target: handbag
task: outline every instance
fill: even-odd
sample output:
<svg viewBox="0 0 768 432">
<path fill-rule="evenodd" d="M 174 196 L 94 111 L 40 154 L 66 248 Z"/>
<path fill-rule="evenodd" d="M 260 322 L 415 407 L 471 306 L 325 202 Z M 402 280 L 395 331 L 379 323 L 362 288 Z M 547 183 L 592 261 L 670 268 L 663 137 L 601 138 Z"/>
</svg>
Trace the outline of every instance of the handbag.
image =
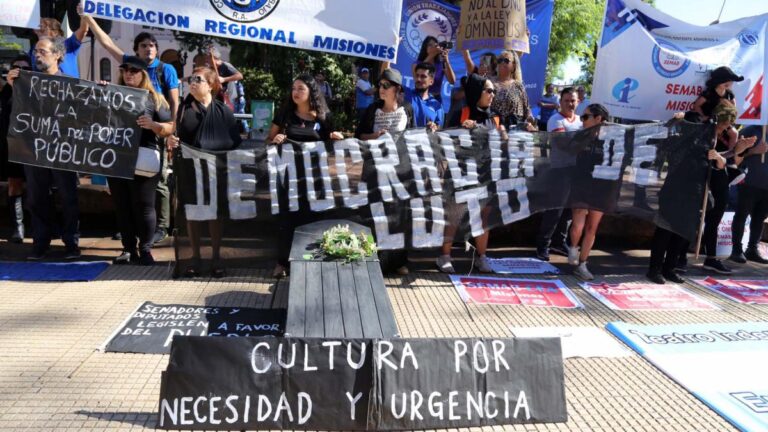
<svg viewBox="0 0 768 432">
<path fill-rule="evenodd" d="M 144 147 L 139 147 L 135 170 L 135 175 L 146 177 L 152 177 L 160 171 L 161 163 L 160 150 Z"/>
</svg>

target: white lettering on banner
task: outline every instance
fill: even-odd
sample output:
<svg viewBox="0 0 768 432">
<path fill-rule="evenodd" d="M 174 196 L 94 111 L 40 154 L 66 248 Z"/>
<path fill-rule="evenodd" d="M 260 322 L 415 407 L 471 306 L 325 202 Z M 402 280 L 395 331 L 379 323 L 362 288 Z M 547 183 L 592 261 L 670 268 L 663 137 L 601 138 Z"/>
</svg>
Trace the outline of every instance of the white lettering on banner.
<svg viewBox="0 0 768 432">
<path fill-rule="evenodd" d="M 645 124 L 635 126 L 634 133 L 633 155 L 630 174 L 629 181 L 638 185 L 647 186 L 654 184 L 659 177 L 659 172 L 654 169 L 648 169 L 644 167 L 653 166 L 657 156 L 657 146 L 653 144 L 648 144 L 649 139 L 664 139 L 668 138 L 668 129 L 662 124 Z"/>
<path fill-rule="evenodd" d="M 420 196 L 427 196 L 430 192 L 435 193 L 442 193 L 442 186 L 438 172 L 433 150 L 428 136 L 424 130 L 405 131 L 404 137 L 417 190 Z M 424 175 L 426 173 L 427 180 L 425 182 Z M 430 191 L 426 190 L 428 184 Z"/>
<path fill-rule="evenodd" d="M 368 204 L 368 190 L 366 182 L 358 182 L 357 187 L 357 193 L 353 194 L 350 187 L 350 182 L 347 170 L 347 161 L 345 155 L 345 151 L 349 153 L 349 165 L 352 167 L 359 164 L 361 172 L 364 162 L 358 141 L 354 139 L 346 139 L 346 140 L 334 142 L 334 150 L 336 173 L 345 207 L 354 209 Z"/>
<path fill-rule="evenodd" d="M 182 155 L 184 159 L 192 159 L 194 163 L 196 195 L 196 204 L 185 204 L 184 207 L 187 220 L 194 221 L 217 220 L 217 186 L 216 155 L 198 151 L 186 146 L 182 146 Z M 205 199 L 204 187 L 207 182 L 210 201 L 206 206 Z M 205 163 L 207 168 L 207 176 L 203 176 L 202 163 Z"/>
<path fill-rule="evenodd" d="M 405 247 L 405 237 L 403 233 L 391 234 L 389 228 L 389 219 L 386 213 L 384 203 L 379 202 L 375 203 L 370 203 L 370 209 L 376 234 L 376 240 L 377 244 L 380 249 L 401 249 Z"/>
<path fill-rule="evenodd" d="M 622 126 L 616 125 L 604 125 L 599 128 L 598 140 L 602 142 L 602 163 L 593 167 L 592 178 L 607 180 L 617 180 L 621 177 L 622 165 L 624 157 L 625 139 L 626 130 Z"/>
<path fill-rule="evenodd" d="M 204 424 L 217 425 L 222 423 L 231 424 L 237 423 L 241 416 L 244 423 L 249 423 L 251 399 L 250 395 L 243 396 L 237 395 L 230 395 L 225 398 L 211 395 L 212 396 L 187 397 L 175 398 L 171 400 L 162 399 L 160 405 L 160 416 L 159 427 L 165 426 L 166 419 L 174 426 L 183 425 Z M 311 412 L 311 400 L 308 411 Z"/>
<path fill-rule="evenodd" d="M 252 151 L 242 150 L 235 150 L 227 153 L 227 163 L 228 187 L 227 194 L 229 206 L 229 214 L 231 219 L 238 220 L 253 218 L 257 216 L 256 204 L 254 200 L 242 201 L 243 191 L 255 191 L 257 183 L 255 174 L 242 172 L 242 165 L 255 165 L 255 155 Z"/>
<path fill-rule="evenodd" d="M 313 142 L 302 144 L 302 151 L 305 170 L 305 175 L 308 198 L 310 205 L 310 209 L 317 212 L 331 209 L 335 207 L 333 190 L 328 161 L 328 155 L 323 142 Z M 317 154 L 318 163 L 320 171 L 320 178 L 323 188 L 323 199 L 318 199 L 317 194 L 315 181 L 316 177 L 313 174 L 312 154 Z"/>
<path fill-rule="evenodd" d="M 439 392 L 432 392 L 425 398 L 423 393 L 417 389 L 409 392 L 393 393 L 385 402 L 389 402 L 389 410 L 394 419 L 401 419 L 407 416 L 412 420 L 424 420 L 425 416 L 443 420 L 447 411 L 448 420 L 455 421 L 462 420 L 460 407 L 465 407 L 466 420 L 472 420 L 473 411 L 479 419 L 487 418 L 491 419 L 497 417 L 499 413 L 496 406 L 504 403 L 504 418 L 522 418 L 526 420 L 530 420 L 530 408 L 525 391 L 519 391 L 515 400 L 513 395 L 508 390 L 500 394 L 493 392 L 452 391 L 446 394 Z M 510 413 L 510 405 L 514 405 L 514 411 Z M 422 405 L 426 406 L 422 414 Z"/>
<path fill-rule="evenodd" d="M 491 163 L 491 177 L 492 181 L 498 181 L 502 179 L 522 177 L 532 177 L 534 173 L 534 169 L 533 165 L 534 157 L 533 153 L 534 147 L 534 143 L 533 134 L 528 132 L 513 132 L 508 135 L 507 144 L 507 154 L 503 155 L 501 135 L 496 129 L 489 132 L 488 141 Z M 502 163 L 506 160 L 508 163 L 503 166 Z"/>
<path fill-rule="evenodd" d="M 530 216 L 530 211 L 529 202 L 527 194 L 527 184 L 525 178 L 514 178 L 510 179 L 499 180 L 496 184 L 496 188 L 498 196 L 499 207 L 503 223 L 508 224 L 521 220 Z M 515 205 L 514 210 L 510 203 L 510 192 L 514 192 L 515 196 Z"/>
<path fill-rule="evenodd" d="M 35 160 L 45 160 L 50 163 L 54 163 L 71 164 L 83 166 L 98 167 L 105 169 L 111 168 L 117 160 L 117 155 L 113 149 L 91 148 L 65 142 L 60 142 L 55 138 L 51 143 L 41 138 L 34 139 Z"/>
<path fill-rule="evenodd" d="M 291 145 L 278 146 L 274 145 L 267 145 L 267 157 L 270 182 L 271 210 L 271 214 L 279 214 L 281 210 L 278 195 L 278 186 L 286 187 L 287 183 L 287 193 L 290 211 L 298 211 L 299 207 L 298 199 L 299 195 L 298 188 L 297 172 L 294 149 Z M 280 152 L 277 151 L 280 146 Z M 287 173 L 287 181 L 285 179 Z"/>
<path fill-rule="evenodd" d="M 442 246 L 445 226 L 445 214 L 443 204 L 442 196 L 431 196 L 430 203 L 431 218 L 427 219 L 423 198 L 414 198 L 410 200 L 412 231 L 412 242 L 413 247 L 418 248 L 437 247 Z M 432 221 L 432 228 L 428 232 L 427 227 L 427 221 Z"/>
<path fill-rule="evenodd" d="M 135 24 L 248 41 L 363 57 L 376 60 L 387 60 L 394 61 L 397 57 L 397 34 L 402 16 L 402 0 L 393 0 L 384 2 L 371 0 L 347 2 L 335 0 L 308 0 L 300 2 L 270 0 L 257 7 L 255 1 L 236 1 L 234 7 L 231 1 L 217 0 L 167 0 L 160 2 L 149 0 L 85 0 L 84 5 L 85 12 L 95 17 Z M 361 20 L 365 16 L 376 19 Z"/>
<path fill-rule="evenodd" d="M 489 198 L 487 186 L 473 188 L 455 192 L 455 200 L 457 204 L 467 203 L 469 218 L 472 234 L 475 237 L 482 235 L 485 232 L 484 227 L 482 211 L 480 200 Z"/>
<path fill-rule="evenodd" d="M 406 200 L 411 197 L 397 176 L 396 167 L 399 165 L 400 161 L 397 151 L 397 147 L 391 136 L 387 133 L 380 139 L 364 141 L 369 148 L 377 173 L 377 181 L 383 202 L 391 202 L 394 200 L 393 195 L 393 189 L 399 200 Z"/>
<path fill-rule="evenodd" d="M 362 392 L 358 392 L 356 396 L 353 399 L 349 392 L 346 392 L 346 395 L 350 402 L 350 418 L 351 420 L 355 420 L 355 408 L 358 401 L 359 401 L 363 394 Z"/>
<path fill-rule="evenodd" d="M 460 147 L 468 148 L 472 146 L 472 141 L 470 133 L 463 129 L 452 130 L 438 132 L 438 136 L 451 174 L 451 180 L 454 188 L 458 189 L 479 184 L 479 177 L 477 169 L 477 163 L 474 158 L 468 158 L 464 161 L 466 168 L 466 175 L 463 175 L 455 150 L 453 137 L 458 137 Z"/>
</svg>

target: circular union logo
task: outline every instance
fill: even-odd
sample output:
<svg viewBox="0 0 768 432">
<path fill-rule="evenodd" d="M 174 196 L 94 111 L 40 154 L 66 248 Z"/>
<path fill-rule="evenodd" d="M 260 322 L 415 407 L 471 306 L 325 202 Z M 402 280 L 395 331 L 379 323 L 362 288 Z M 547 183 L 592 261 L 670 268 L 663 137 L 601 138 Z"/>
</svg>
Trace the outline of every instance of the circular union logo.
<svg viewBox="0 0 768 432">
<path fill-rule="evenodd" d="M 742 45 L 747 45 L 752 46 L 757 45 L 759 40 L 759 36 L 756 32 L 748 30 L 744 30 L 737 36 Z"/>
<path fill-rule="evenodd" d="M 690 60 L 683 55 L 677 47 L 667 42 L 660 41 L 653 47 L 652 58 L 653 66 L 657 73 L 666 78 L 674 78 L 680 76 L 687 70 L 690 65 Z"/>
<path fill-rule="evenodd" d="M 275 10 L 280 0 L 210 0 L 211 4 L 218 13 L 229 20 L 246 23 L 262 20 Z"/>
<path fill-rule="evenodd" d="M 419 2 L 407 9 L 404 13 L 402 21 L 400 35 L 403 40 L 403 45 L 410 56 L 414 58 L 417 58 L 424 40 L 427 36 L 433 36 L 440 42 L 454 41 L 458 24 L 453 14 L 438 3 Z"/>
</svg>

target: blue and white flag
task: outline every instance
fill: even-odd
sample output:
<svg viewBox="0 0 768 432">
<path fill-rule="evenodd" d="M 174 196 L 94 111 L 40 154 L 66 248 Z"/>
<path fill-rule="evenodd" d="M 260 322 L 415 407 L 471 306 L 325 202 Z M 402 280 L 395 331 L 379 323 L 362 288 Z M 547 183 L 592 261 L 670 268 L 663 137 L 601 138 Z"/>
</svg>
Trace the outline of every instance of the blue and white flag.
<svg viewBox="0 0 768 432">
<path fill-rule="evenodd" d="M 402 4 L 402 0 L 167 0 L 159 2 L 151 0 L 84 0 L 85 12 L 95 17 L 135 24 L 241 40 L 300 48 L 381 60 L 393 61 L 397 56 L 397 44 Z"/>
<path fill-rule="evenodd" d="M 591 102 L 603 103 L 615 117 L 640 120 L 667 120 L 676 112 L 689 110 L 703 88 L 710 71 L 720 66 L 728 66 L 746 79 L 733 85 L 738 116 L 737 124 L 768 124 L 768 113 L 762 109 L 768 102 L 764 79 L 768 59 L 765 40 L 768 35 L 768 14 L 709 26 L 696 26 L 668 16 L 640 0 L 608 0 L 599 47 Z"/>
</svg>

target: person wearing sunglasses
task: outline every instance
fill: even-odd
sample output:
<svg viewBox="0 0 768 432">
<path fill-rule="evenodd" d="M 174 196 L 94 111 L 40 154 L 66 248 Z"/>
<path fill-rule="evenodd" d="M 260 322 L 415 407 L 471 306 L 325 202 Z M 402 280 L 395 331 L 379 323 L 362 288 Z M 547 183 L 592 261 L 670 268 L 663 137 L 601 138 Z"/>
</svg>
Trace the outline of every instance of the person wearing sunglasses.
<svg viewBox="0 0 768 432">
<path fill-rule="evenodd" d="M 593 209 L 599 204 L 590 204 L 595 198 L 602 204 L 604 196 L 618 196 L 618 182 L 593 178 L 592 174 L 594 166 L 602 164 L 603 158 L 603 151 L 601 143 L 597 138 L 600 131 L 599 127 L 611 120 L 607 110 L 602 104 L 591 104 L 585 108 L 580 118 L 584 129 L 588 129 L 588 136 L 593 139 L 588 140 L 585 148 L 580 151 L 577 157 L 575 176 L 572 183 L 579 185 L 571 189 L 569 199 L 572 204 L 572 222 L 570 228 L 570 244 L 568 248 L 568 263 L 575 266 L 574 275 L 583 280 L 593 280 L 594 276 L 587 267 L 587 261 L 595 240 L 597 229 L 605 212 Z"/>
<path fill-rule="evenodd" d="M 460 121 L 463 128 L 470 129 L 481 128 L 496 129 L 505 134 L 504 128 L 501 124 L 499 115 L 492 108 L 496 92 L 493 81 L 477 74 L 472 74 L 462 79 L 462 83 L 465 94 L 465 106 L 462 110 Z M 451 260 L 451 250 L 459 224 L 466 211 L 464 206 L 457 204 L 446 204 L 445 212 L 447 216 L 441 255 L 436 259 L 436 266 L 443 273 L 455 273 Z M 486 252 L 490 233 L 486 231 L 474 239 L 479 258 L 476 264 L 479 271 L 483 273 L 493 273 L 487 259 Z M 491 207 L 485 206 L 481 213 L 482 220 L 486 220 Z M 446 189 L 450 188 L 451 182 L 444 182 Z M 452 194 L 452 191 L 446 190 L 445 194 Z"/>
<path fill-rule="evenodd" d="M 23 165 L 8 161 L 8 145 L 7 136 L 9 128 L 12 108 L 12 86 L 6 83 L 0 91 L 0 179 L 7 179 L 8 185 L 8 195 L 7 200 L 10 218 L 10 233 L 7 240 L 11 243 L 22 243 L 24 238 L 23 205 L 24 170 Z M 20 55 L 11 62 L 11 70 L 32 71 L 30 56 Z"/>
<path fill-rule="evenodd" d="M 397 136 L 407 129 L 415 127 L 414 111 L 411 104 L 407 101 L 401 103 L 403 90 L 402 85 L 402 75 L 398 70 L 386 68 L 381 74 L 378 86 L 378 99 L 366 109 L 356 130 L 355 137 L 364 140 L 378 139 L 386 134 L 392 135 L 393 140 L 397 141 Z M 407 250 L 400 251 L 380 251 L 379 256 L 384 273 L 390 273 L 394 272 L 402 276 L 409 274 Z"/>
<path fill-rule="evenodd" d="M 61 197 L 64 220 L 61 229 L 61 238 L 65 246 L 64 259 L 78 259 L 81 255 L 79 244 L 79 207 L 77 191 L 78 177 L 76 172 L 26 165 L 24 169 L 27 183 L 27 196 L 28 208 L 32 217 L 33 237 L 33 249 L 31 254 L 27 256 L 27 260 L 41 260 L 48 254 L 54 228 L 54 222 L 51 189 L 54 185 Z M 37 68 L 41 73 L 51 75 L 64 75 L 60 68 L 64 59 L 65 51 L 64 39 L 43 37 L 36 43 L 33 51 Z M 21 68 L 8 71 L 7 80 L 11 86 L 21 72 Z"/>
<path fill-rule="evenodd" d="M 199 149 L 211 151 L 227 151 L 236 148 L 241 142 L 239 127 L 232 111 L 225 103 L 215 98 L 221 88 L 221 84 L 215 71 L 207 67 L 196 67 L 188 78 L 189 94 L 181 104 L 176 122 L 177 128 L 177 136 L 171 135 L 166 141 L 169 153 L 179 146 L 180 142 Z M 188 234 L 192 251 L 191 263 L 184 269 L 183 277 L 200 277 L 201 255 L 201 234 L 203 227 L 207 225 L 211 241 L 212 253 L 210 273 L 212 277 L 219 278 L 226 276 L 226 271 L 222 265 L 220 253 L 222 237 L 222 226 L 218 220 L 194 221 L 192 215 L 186 215 Z M 192 202 L 196 198 L 179 196 L 181 202 Z"/>
<path fill-rule="evenodd" d="M 109 177 L 109 185 L 116 212 L 123 249 L 120 255 L 112 261 L 116 264 L 137 263 L 143 265 L 151 265 L 155 262 L 151 252 L 156 225 L 155 192 L 161 173 L 160 172 L 150 177 L 137 175 L 132 179 L 128 179 Z M 169 105 L 163 96 L 156 91 L 146 70 L 147 64 L 138 57 L 130 56 L 120 65 L 118 85 L 147 90 L 149 94 L 144 114 L 137 119 L 137 124 L 141 127 L 140 146 L 160 151 L 160 139 L 170 135 L 174 128 Z"/>
<path fill-rule="evenodd" d="M 497 74 L 491 78 L 497 93 L 493 101 L 492 108 L 500 115 L 502 124 L 509 128 L 515 127 L 520 123 L 525 122 L 525 130 L 532 131 L 538 130 L 532 117 L 527 95 L 523 81 L 519 58 L 514 51 L 502 51 L 497 58 Z"/>
<path fill-rule="evenodd" d="M 294 80 L 290 91 L 273 121 L 267 141 L 273 145 L 287 145 L 288 140 L 299 143 L 306 143 L 327 142 L 344 138 L 343 134 L 337 131 L 332 131 L 329 121 L 330 113 L 318 82 L 310 74 L 301 74 Z M 302 199 L 298 211 L 291 211 L 281 214 L 278 222 L 280 233 L 278 244 L 278 261 L 272 272 L 273 277 L 279 278 L 287 276 L 289 267 L 289 257 L 295 228 L 310 223 L 318 219 L 317 214 L 312 212 Z M 289 209 L 288 192 L 281 183 L 279 187 L 279 204 L 281 209 Z M 304 166 L 300 163 L 297 167 L 297 177 L 301 183 L 305 183 Z M 298 184 L 299 190 L 306 187 Z"/>
</svg>

